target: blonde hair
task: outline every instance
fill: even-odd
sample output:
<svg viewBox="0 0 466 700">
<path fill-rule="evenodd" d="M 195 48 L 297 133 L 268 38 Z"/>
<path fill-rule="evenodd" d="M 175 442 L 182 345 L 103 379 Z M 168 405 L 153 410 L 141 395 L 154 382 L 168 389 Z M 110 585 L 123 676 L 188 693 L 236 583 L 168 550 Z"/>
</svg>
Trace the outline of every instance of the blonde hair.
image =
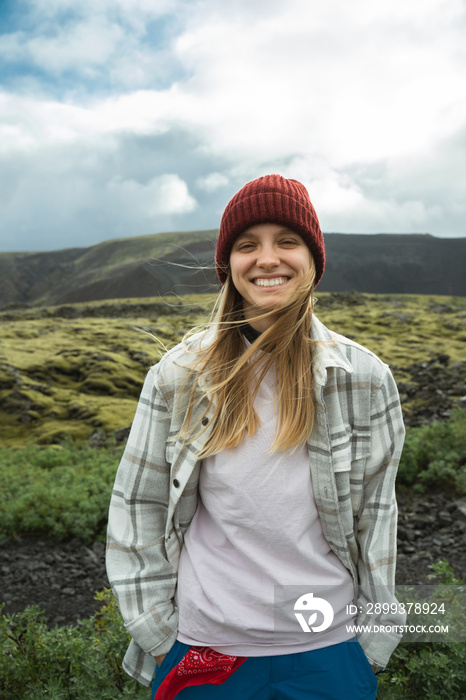
<svg viewBox="0 0 466 700">
<path fill-rule="evenodd" d="M 313 342 L 310 337 L 313 305 L 313 292 L 315 276 L 315 266 L 311 255 L 311 269 L 301 279 L 290 299 L 284 305 L 258 317 L 277 316 L 272 326 L 265 331 L 247 348 L 242 330 L 246 324 L 242 312 L 242 298 L 234 286 L 229 273 L 218 298 L 212 323 L 215 329 L 213 341 L 204 349 L 193 351 L 199 356 L 189 366 L 190 371 L 185 384 L 189 393 L 188 407 L 182 427 L 175 439 L 193 440 L 205 431 L 203 420 L 213 405 L 213 428 L 205 445 L 197 457 L 205 457 L 238 446 L 246 436 L 252 436 L 260 425 L 260 420 L 254 409 L 254 400 L 261 381 L 273 366 L 275 373 L 275 400 L 278 406 L 278 420 L 276 433 L 270 452 L 296 450 L 310 437 L 314 419 L 314 405 L 312 381 L 312 354 Z M 199 402 L 199 379 L 202 375 L 207 383 L 201 393 L 209 399 L 208 408 L 195 424 L 191 425 L 194 404 Z"/>
</svg>

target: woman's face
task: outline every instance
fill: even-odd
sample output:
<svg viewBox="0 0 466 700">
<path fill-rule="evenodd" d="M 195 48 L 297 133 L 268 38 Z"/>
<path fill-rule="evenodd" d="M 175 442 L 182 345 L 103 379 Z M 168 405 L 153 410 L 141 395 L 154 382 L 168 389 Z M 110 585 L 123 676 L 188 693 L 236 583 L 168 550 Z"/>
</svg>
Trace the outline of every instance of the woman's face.
<svg viewBox="0 0 466 700">
<path fill-rule="evenodd" d="M 281 224 L 269 223 L 262 223 L 249 228 L 236 239 L 230 255 L 230 269 L 234 285 L 243 298 L 244 318 L 248 320 L 261 314 L 270 311 L 289 300 L 299 280 L 311 269 L 311 253 L 301 236 Z M 253 327 L 262 332 L 271 326 L 276 319 L 272 316 L 252 322 Z"/>
</svg>

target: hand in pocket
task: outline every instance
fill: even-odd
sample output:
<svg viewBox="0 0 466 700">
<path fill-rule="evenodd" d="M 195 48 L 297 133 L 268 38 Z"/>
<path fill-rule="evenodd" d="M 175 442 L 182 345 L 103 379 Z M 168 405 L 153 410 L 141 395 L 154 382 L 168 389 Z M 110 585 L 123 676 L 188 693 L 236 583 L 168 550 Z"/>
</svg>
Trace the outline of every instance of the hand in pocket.
<svg viewBox="0 0 466 700">
<path fill-rule="evenodd" d="M 163 661 L 166 656 L 166 654 L 162 654 L 164 655 L 156 656 L 154 658 L 156 663 L 158 667 L 160 667 Z"/>
</svg>

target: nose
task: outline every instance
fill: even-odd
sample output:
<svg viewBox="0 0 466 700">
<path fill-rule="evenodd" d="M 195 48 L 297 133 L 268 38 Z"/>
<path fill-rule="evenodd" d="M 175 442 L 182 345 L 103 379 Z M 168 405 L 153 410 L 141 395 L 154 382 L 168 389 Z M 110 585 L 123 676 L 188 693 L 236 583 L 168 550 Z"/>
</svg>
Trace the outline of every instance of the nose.
<svg viewBox="0 0 466 700">
<path fill-rule="evenodd" d="M 258 267 L 266 268 L 266 269 L 275 267 L 280 264 L 280 259 L 273 245 L 264 245 L 259 248 L 256 263 Z"/>
</svg>

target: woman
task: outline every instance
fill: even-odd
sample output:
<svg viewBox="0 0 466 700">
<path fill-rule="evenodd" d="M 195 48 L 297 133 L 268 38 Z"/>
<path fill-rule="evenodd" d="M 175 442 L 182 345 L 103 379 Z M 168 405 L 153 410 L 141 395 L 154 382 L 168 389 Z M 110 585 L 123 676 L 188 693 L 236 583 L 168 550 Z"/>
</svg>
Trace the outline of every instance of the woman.
<svg viewBox="0 0 466 700">
<path fill-rule="evenodd" d="M 303 184 L 270 174 L 246 184 L 228 204 L 222 218 L 216 250 L 217 272 L 222 285 L 216 319 L 209 330 L 190 337 L 167 353 L 147 376 L 123 459 L 118 470 L 109 513 L 107 562 L 108 576 L 132 640 L 124 660 L 124 670 L 148 686 L 153 681 L 152 697 L 158 700 L 301 698 L 375 698 L 377 683 L 374 670 L 385 666 L 401 635 L 388 629 L 403 622 L 393 597 L 397 510 L 393 487 L 404 435 L 398 392 L 388 367 L 367 349 L 325 328 L 313 314 L 312 294 L 325 269 L 324 243 L 317 216 Z M 378 625 L 378 631 L 352 629 L 354 625 Z"/>
</svg>

